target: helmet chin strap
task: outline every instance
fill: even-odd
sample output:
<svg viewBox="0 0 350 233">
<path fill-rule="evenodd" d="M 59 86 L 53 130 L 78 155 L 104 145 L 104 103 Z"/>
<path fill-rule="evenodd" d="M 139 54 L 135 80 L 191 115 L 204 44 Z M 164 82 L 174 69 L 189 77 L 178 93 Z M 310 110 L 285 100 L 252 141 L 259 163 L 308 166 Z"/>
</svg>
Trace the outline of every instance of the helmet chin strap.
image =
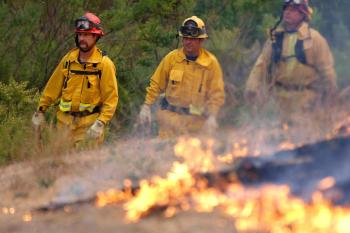
<svg viewBox="0 0 350 233">
<path fill-rule="evenodd" d="M 178 32 L 176 35 L 177 44 L 176 42 L 176 48 L 180 47 L 179 46 L 179 42 L 180 40 Z"/>
<path fill-rule="evenodd" d="M 79 45 L 78 35 L 76 33 L 75 38 L 75 43 L 77 48 L 81 47 Z"/>
</svg>

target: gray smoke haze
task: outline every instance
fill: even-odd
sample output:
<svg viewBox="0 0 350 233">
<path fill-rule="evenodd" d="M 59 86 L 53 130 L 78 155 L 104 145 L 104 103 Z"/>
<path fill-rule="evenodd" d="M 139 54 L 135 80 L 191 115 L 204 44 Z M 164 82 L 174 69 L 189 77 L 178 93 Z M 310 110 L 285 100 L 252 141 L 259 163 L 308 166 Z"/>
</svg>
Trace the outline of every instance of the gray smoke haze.
<svg viewBox="0 0 350 233">
<path fill-rule="evenodd" d="M 230 152 L 234 143 L 244 143 L 251 153 L 258 151 L 262 155 L 266 155 L 268 159 L 282 159 L 275 157 L 275 153 L 283 148 L 282 143 L 289 143 L 299 146 L 316 142 L 338 135 L 333 132 L 348 117 L 350 91 L 345 88 L 350 84 L 350 68 L 349 64 L 350 44 L 350 17 L 338 9 L 350 7 L 350 1 L 333 1 L 332 10 L 327 9 L 327 4 L 322 1 L 313 1 L 315 8 L 315 14 L 311 26 L 319 30 L 329 43 L 335 58 L 335 66 L 338 78 L 339 98 L 336 105 L 329 109 L 320 109 L 307 116 L 302 114 L 293 126 L 278 117 L 273 110 L 273 102 L 266 111 L 257 112 L 245 103 L 243 93 L 245 82 L 254 63 L 261 50 L 264 41 L 257 41 L 249 47 L 244 46 L 244 38 L 241 38 L 239 33 L 231 30 L 214 31 L 205 46 L 216 55 L 220 61 L 224 71 L 226 91 L 226 102 L 219 119 L 221 130 L 214 135 L 216 155 Z M 155 175 L 164 175 L 174 160 L 172 148 L 176 140 L 170 142 L 153 139 L 142 140 L 133 131 L 124 142 L 111 143 L 106 150 L 90 153 L 103 153 L 106 157 L 105 161 L 97 167 L 80 177 L 67 177 L 56 183 L 57 195 L 52 201 L 56 203 L 69 202 L 82 198 L 92 197 L 98 191 L 110 188 L 120 188 L 125 178 L 137 180 Z M 346 183 L 349 176 L 348 162 L 343 156 L 343 160 L 334 159 L 334 164 L 327 160 L 323 163 L 316 163 L 314 170 L 321 173 L 313 174 L 307 174 L 300 180 L 292 180 L 296 175 L 305 172 L 299 169 L 309 169 L 302 166 L 284 171 L 282 176 L 273 181 L 278 183 L 286 182 L 292 185 L 296 193 L 305 193 L 309 195 L 314 189 L 317 182 L 323 177 L 322 172 L 325 174 L 334 176 L 339 183 Z M 138 132 L 139 136 L 151 133 L 150 138 L 155 138 L 157 129 L 153 126 L 151 132 Z M 349 150 L 346 146 L 342 152 L 344 156 L 349 154 Z M 295 154 L 288 154 L 287 158 L 295 156 Z M 157 109 L 155 105 L 153 114 Z"/>
</svg>

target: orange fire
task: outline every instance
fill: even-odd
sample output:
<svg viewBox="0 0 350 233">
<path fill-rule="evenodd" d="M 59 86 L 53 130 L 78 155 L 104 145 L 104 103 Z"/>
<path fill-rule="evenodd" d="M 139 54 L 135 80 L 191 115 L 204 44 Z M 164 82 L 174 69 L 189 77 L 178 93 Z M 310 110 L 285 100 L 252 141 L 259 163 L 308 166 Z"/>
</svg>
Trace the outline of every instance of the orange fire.
<svg viewBox="0 0 350 233">
<path fill-rule="evenodd" d="M 248 188 L 238 183 L 227 184 L 224 190 L 208 186 L 207 181 L 195 175 L 201 172 L 215 171 L 215 165 L 219 163 L 223 156 L 214 156 L 213 149 L 214 141 L 208 141 L 204 146 L 199 139 L 191 139 L 181 138 L 174 149 L 176 155 L 181 158 L 182 162 L 175 162 L 165 178 L 155 177 L 149 180 L 142 180 L 139 184 L 139 189 L 134 196 L 131 191 L 131 181 L 125 182 L 125 191 L 113 190 L 98 193 L 97 205 L 102 206 L 112 203 L 125 202 L 126 222 L 136 222 L 143 216 L 148 214 L 151 210 L 162 209 L 165 217 L 172 217 L 179 211 L 193 209 L 199 212 L 210 212 L 216 208 L 220 209 L 228 216 L 233 218 L 238 232 L 260 232 L 283 233 L 342 233 L 349 232 L 350 226 L 350 207 L 334 206 L 322 195 L 321 191 L 332 187 L 336 184 L 334 178 L 328 177 L 320 182 L 318 186 L 319 191 L 314 193 L 311 201 L 307 202 L 290 194 L 290 188 L 286 186 L 267 185 L 257 188 Z M 228 155 L 233 159 L 242 156 L 246 156 L 249 150 L 244 143 L 234 145 L 232 153 Z"/>
<path fill-rule="evenodd" d="M 22 216 L 22 220 L 25 222 L 31 222 L 32 220 L 32 214 L 30 213 L 26 213 Z"/>
<path fill-rule="evenodd" d="M 2 209 L 2 213 L 5 215 L 14 215 L 16 211 L 15 208 L 11 207 L 3 207 Z"/>
<path fill-rule="evenodd" d="M 286 142 L 282 142 L 279 146 L 279 149 L 282 150 L 291 150 L 296 148 L 296 144 L 295 146 L 294 144 L 287 141 Z"/>
<path fill-rule="evenodd" d="M 350 117 L 346 117 L 345 119 L 338 122 L 335 126 L 333 131 L 329 136 L 328 134 L 328 138 L 331 138 L 335 136 L 336 135 L 344 135 L 342 136 L 350 135 Z"/>
</svg>

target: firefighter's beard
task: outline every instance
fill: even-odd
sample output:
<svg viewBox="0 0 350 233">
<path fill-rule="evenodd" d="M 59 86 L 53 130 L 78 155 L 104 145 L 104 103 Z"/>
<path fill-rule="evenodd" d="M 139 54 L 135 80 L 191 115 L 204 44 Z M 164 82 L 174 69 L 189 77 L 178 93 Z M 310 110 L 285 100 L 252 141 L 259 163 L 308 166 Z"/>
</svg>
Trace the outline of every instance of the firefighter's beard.
<svg viewBox="0 0 350 233">
<path fill-rule="evenodd" d="M 89 45 L 88 43 L 84 41 L 80 41 L 79 43 L 79 47 L 80 51 L 84 52 L 88 52 L 92 50 L 91 49 L 96 45 L 94 44 Z"/>
</svg>

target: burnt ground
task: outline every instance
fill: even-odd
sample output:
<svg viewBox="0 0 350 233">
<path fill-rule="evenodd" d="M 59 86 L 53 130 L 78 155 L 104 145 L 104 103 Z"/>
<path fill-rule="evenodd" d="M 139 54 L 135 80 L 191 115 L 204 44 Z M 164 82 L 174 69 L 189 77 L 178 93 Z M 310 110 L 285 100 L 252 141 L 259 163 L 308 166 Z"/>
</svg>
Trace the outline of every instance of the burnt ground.
<svg viewBox="0 0 350 233">
<path fill-rule="evenodd" d="M 208 213 L 198 213 L 193 211 L 181 212 L 169 219 L 165 218 L 161 211 L 157 211 L 149 216 L 142 219 L 137 223 L 125 224 L 124 219 L 125 213 L 121 204 L 117 205 L 110 205 L 103 208 L 97 208 L 92 202 L 70 206 L 65 209 L 33 214 L 31 222 L 23 222 L 24 214 L 37 208 L 54 203 L 70 203 L 91 198 L 99 191 L 111 188 L 120 188 L 125 178 L 135 181 L 149 178 L 155 175 L 164 176 L 174 162 L 180 159 L 174 156 L 174 146 L 177 140 L 167 141 L 162 141 L 158 139 L 126 139 L 105 147 L 100 150 L 74 153 L 63 156 L 50 156 L 46 158 L 30 160 L 0 168 L 0 233 L 37 233 L 46 232 L 55 233 L 66 232 L 83 233 L 96 232 L 100 233 L 123 232 L 129 233 L 146 232 L 183 232 L 200 233 L 223 232 L 234 232 L 234 220 L 226 216 L 218 210 Z M 294 129 L 287 129 L 283 124 L 268 124 L 264 122 L 257 125 L 250 124 L 239 129 L 226 130 L 216 135 L 214 150 L 215 155 L 221 155 L 232 149 L 232 143 L 243 142 L 255 152 L 257 148 L 261 154 L 271 154 L 281 149 L 286 142 L 300 145 L 315 142 L 331 135 L 321 124 L 313 125 L 309 122 Z"/>
<path fill-rule="evenodd" d="M 166 173 L 177 158 L 174 157 L 173 148 L 175 141 L 161 141 L 156 139 L 148 140 L 130 140 L 96 151 L 82 152 L 65 156 L 48 158 L 40 161 L 28 161 L 1 168 L 0 177 L 0 233 L 27 233 L 48 232 L 55 233 L 68 232 L 77 233 L 96 232 L 100 233 L 121 232 L 131 233 L 144 232 L 189 232 L 193 233 L 200 232 L 234 232 L 233 220 L 218 211 L 210 213 L 198 213 L 191 211 L 178 213 L 175 217 L 168 219 L 164 217 L 161 211 L 157 211 L 137 223 L 127 224 L 124 220 L 125 213 L 121 204 L 98 208 L 91 202 L 75 205 L 71 205 L 67 208 L 54 211 L 32 213 L 32 220 L 28 222 L 23 221 L 23 215 L 39 207 L 46 206 L 52 203 L 69 203 L 93 197 L 97 191 L 120 187 L 125 178 L 136 180 Z M 11 214 L 10 207 L 14 210 Z"/>
</svg>

